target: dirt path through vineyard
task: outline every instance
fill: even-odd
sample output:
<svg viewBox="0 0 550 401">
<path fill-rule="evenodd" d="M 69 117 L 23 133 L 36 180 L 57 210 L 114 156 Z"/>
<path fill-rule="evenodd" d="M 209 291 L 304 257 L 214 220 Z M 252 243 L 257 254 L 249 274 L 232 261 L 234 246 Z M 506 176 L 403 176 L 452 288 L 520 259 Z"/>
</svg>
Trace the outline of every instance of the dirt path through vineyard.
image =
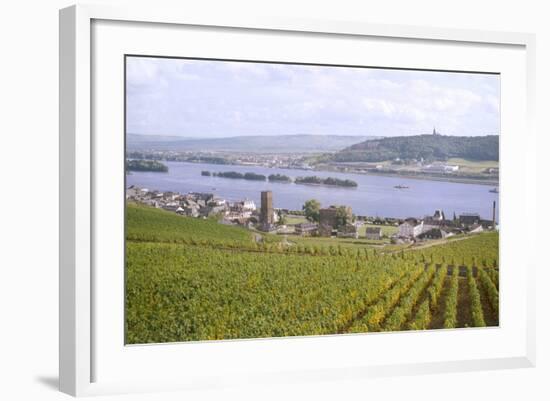
<svg viewBox="0 0 550 401">
<path fill-rule="evenodd" d="M 457 313 L 457 327 L 461 328 L 466 327 L 472 327 L 471 318 L 471 309 L 469 292 L 468 283 L 467 279 L 463 277 L 458 278 L 459 285 L 458 290 Z"/>
<path fill-rule="evenodd" d="M 499 325 L 498 315 L 493 312 L 489 298 L 487 292 L 481 284 L 478 277 L 477 283 L 480 294 L 481 303 L 485 322 L 486 322 L 486 326 L 491 327 L 495 327 Z"/>
</svg>

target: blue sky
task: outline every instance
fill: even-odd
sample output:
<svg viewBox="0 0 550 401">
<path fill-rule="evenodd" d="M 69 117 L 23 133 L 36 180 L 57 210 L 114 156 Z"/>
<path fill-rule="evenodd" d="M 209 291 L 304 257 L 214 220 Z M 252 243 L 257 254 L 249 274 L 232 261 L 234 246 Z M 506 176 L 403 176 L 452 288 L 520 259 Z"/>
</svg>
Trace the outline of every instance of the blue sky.
<svg viewBox="0 0 550 401">
<path fill-rule="evenodd" d="M 136 134 L 169 135 L 188 137 L 221 137 L 245 135 L 321 134 L 395 136 L 431 133 L 434 126 L 443 135 L 476 135 L 499 134 L 500 118 L 500 79 L 498 75 L 338 67 L 293 65 L 136 57 L 127 57 L 127 132 Z"/>
</svg>

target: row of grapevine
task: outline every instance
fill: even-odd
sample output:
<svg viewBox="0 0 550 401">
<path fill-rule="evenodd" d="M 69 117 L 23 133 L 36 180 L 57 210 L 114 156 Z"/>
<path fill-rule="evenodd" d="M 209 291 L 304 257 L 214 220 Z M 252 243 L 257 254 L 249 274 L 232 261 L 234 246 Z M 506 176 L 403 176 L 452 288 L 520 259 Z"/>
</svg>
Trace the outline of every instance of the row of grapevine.
<svg viewBox="0 0 550 401">
<path fill-rule="evenodd" d="M 410 273 L 409 266 L 405 264 L 400 267 L 402 268 L 397 268 L 397 273 L 389 279 L 385 281 L 381 280 L 377 288 L 372 289 L 369 294 L 365 294 L 364 301 L 361 307 L 352 309 L 348 309 L 344 315 L 342 315 L 341 324 L 338 333 L 343 333 L 348 332 L 355 321 L 362 318 L 367 312 L 369 307 L 377 301 L 388 291 L 393 287 L 401 284 L 401 280 Z"/>
<path fill-rule="evenodd" d="M 417 303 L 421 295 L 435 274 L 435 266 L 430 266 L 411 287 L 404 297 L 402 297 L 397 306 L 393 310 L 386 320 L 382 329 L 385 331 L 397 331 L 403 326 L 408 319 L 414 307 Z"/>
<path fill-rule="evenodd" d="M 499 286 L 499 270 L 490 268 L 485 271 L 493 283 L 496 288 L 497 290 Z"/>
<path fill-rule="evenodd" d="M 481 285 L 483 289 L 486 293 L 492 308 L 493 312 L 498 316 L 499 312 L 499 292 L 494 283 L 489 276 L 488 272 L 483 269 L 478 269 L 479 280 Z"/>
<path fill-rule="evenodd" d="M 436 309 L 440 299 L 447 274 L 447 267 L 445 266 L 438 269 L 435 274 L 431 283 L 426 291 L 427 296 L 426 298 L 419 307 L 414 317 L 409 323 L 408 328 L 412 330 L 420 330 L 427 329 L 431 323 L 432 313 Z"/>
<path fill-rule="evenodd" d="M 450 286 L 447 295 L 445 304 L 444 319 L 444 328 L 455 328 L 457 324 L 457 313 L 458 291 L 458 268 L 453 268 Z"/>
<path fill-rule="evenodd" d="M 420 266 L 415 267 L 410 269 L 409 273 L 404 276 L 392 289 L 386 292 L 379 301 L 369 307 L 368 311 L 361 319 L 356 321 L 349 329 L 350 332 L 356 332 L 379 331 L 381 324 L 384 320 L 389 312 L 398 303 L 400 299 L 409 289 L 423 273 L 424 269 Z"/>
<path fill-rule="evenodd" d="M 428 298 L 419 307 L 415 316 L 413 320 L 409 324 L 408 328 L 411 330 L 423 330 L 428 328 L 431 322 L 432 314 L 430 308 L 430 303 Z"/>
<path fill-rule="evenodd" d="M 467 272 L 468 287 L 469 291 L 470 303 L 471 308 L 472 322 L 474 327 L 485 327 L 486 325 L 484 318 L 479 291 L 477 287 L 476 281 L 473 275 L 473 271 L 472 267 L 468 267 Z"/>
<path fill-rule="evenodd" d="M 431 311 L 435 310 L 438 304 L 443 288 L 446 276 L 447 276 L 447 266 L 441 266 L 437 272 L 432 284 L 428 289 L 429 300 L 429 304 Z"/>
</svg>

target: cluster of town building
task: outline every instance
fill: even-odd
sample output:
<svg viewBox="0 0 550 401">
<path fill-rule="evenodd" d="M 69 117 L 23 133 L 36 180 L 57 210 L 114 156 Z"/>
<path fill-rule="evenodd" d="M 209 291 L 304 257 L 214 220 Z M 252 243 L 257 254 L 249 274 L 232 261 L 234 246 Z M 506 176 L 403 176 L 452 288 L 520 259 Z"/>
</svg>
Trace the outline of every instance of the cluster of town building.
<svg viewBox="0 0 550 401">
<path fill-rule="evenodd" d="M 313 170 L 313 167 L 303 160 L 309 153 L 274 154 L 258 153 L 245 153 L 231 152 L 233 153 L 210 151 L 184 151 L 162 150 L 151 150 L 137 150 L 128 152 L 128 157 L 132 159 L 145 160 L 153 160 L 176 161 L 198 163 L 204 162 L 205 163 L 214 162 L 217 164 L 250 166 L 289 169 Z"/>
<path fill-rule="evenodd" d="M 194 193 L 182 194 L 170 191 L 164 192 L 131 186 L 126 191 L 126 199 L 154 207 L 174 212 L 178 214 L 190 217 L 220 217 L 226 223 L 240 223 L 244 225 L 257 216 L 256 206 L 254 201 L 247 199 L 230 203 L 224 199 L 216 196 L 210 193 Z"/>
<path fill-rule="evenodd" d="M 459 234 L 470 234 L 479 233 L 485 230 L 492 230 L 496 229 L 496 218 L 495 214 L 496 204 L 497 203 L 493 202 L 493 220 L 488 220 L 482 219 L 478 213 L 463 213 L 450 219 L 446 218 L 444 212 L 440 210 L 436 210 L 433 216 L 427 216 L 423 219 L 409 218 L 405 219 L 398 227 L 398 231 L 395 236 L 396 241 L 413 240 L 417 240 L 444 239 L 451 236 Z"/>
<path fill-rule="evenodd" d="M 387 219 L 383 222 L 378 223 L 382 225 L 367 226 L 365 230 L 365 238 L 371 240 L 379 240 L 384 237 L 382 224 L 397 226 L 397 232 L 391 236 L 392 240 L 397 243 L 421 240 L 444 239 L 457 234 L 471 234 L 497 228 L 495 220 L 483 220 L 478 213 L 464 213 L 450 220 L 446 219 L 444 213 L 440 210 L 436 210 L 434 214 L 420 219 L 411 217 L 403 220 L 397 219 Z M 298 224 L 295 228 L 295 233 L 301 235 L 349 237 L 358 238 L 358 228 L 367 222 L 377 224 L 375 220 L 371 221 L 363 217 L 352 223 L 336 226 L 336 207 L 329 208 L 320 210 L 320 220 L 318 224 L 309 222 Z M 349 212 L 349 221 L 351 221 L 351 208 L 346 208 Z"/>
<path fill-rule="evenodd" d="M 386 219 L 382 222 L 372 221 L 365 217 L 354 220 L 351 207 L 339 207 L 333 206 L 319 209 L 319 222 L 305 222 L 289 227 L 278 224 L 280 212 L 288 213 L 288 210 L 275 210 L 273 203 L 273 195 L 271 191 L 261 191 L 261 205 L 259 210 L 253 201 L 248 199 L 231 202 L 209 193 L 194 193 L 182 194 L 174 192 L 151 191 L 145 188 L 131 186 L 126 191 L 126 199 L 191 217 L 217 217 L 222 224 L 236 224 L 269 232 L 276 232 L 308 236 L 352 238 L 359 238 L 358 228 L 367 223 L 374 223 L 376 226 L 366 226 L 365 237 L 370 240 L 380 240 L 384 237 L 381 225 L 390 225 L 397 226 L 397 231 L 392 237 L 393 241 L 400 242 L 435 239 L 443 239 L 457 234 L 474 233 L 496 228 L 495 213 L 495 203 L 493 203 L 493 220 L 485 220 L 475 213 L 463 213 L 449 221 L 441 210 L 436 210 L 434 214 L 423 218 Z"/>
</svg>

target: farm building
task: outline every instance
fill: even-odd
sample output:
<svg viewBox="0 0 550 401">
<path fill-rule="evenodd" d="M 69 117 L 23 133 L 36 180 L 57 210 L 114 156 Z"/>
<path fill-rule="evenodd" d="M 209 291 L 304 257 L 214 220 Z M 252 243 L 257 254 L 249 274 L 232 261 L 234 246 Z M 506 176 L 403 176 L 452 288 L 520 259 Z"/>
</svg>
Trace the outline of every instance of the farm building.
<svg viewBox="0 0 550 401">
<path fill-rule="evenodd" d="M 448 173 L 455 172 L 459 170 L 459 166 L 457 165 L 434 164 L 429 164 L 422 168 L 422 171 L 427 172 Z"/>
<path fill-rule="evenodd" d="M 305 236 L 314 235 L 317 233 L 318 229 L 318 225 L 315 223 L 306 222 L 306 223 L 297 224 L 295 227 L 295 233 L 299 235 Z"/>
</svg>

